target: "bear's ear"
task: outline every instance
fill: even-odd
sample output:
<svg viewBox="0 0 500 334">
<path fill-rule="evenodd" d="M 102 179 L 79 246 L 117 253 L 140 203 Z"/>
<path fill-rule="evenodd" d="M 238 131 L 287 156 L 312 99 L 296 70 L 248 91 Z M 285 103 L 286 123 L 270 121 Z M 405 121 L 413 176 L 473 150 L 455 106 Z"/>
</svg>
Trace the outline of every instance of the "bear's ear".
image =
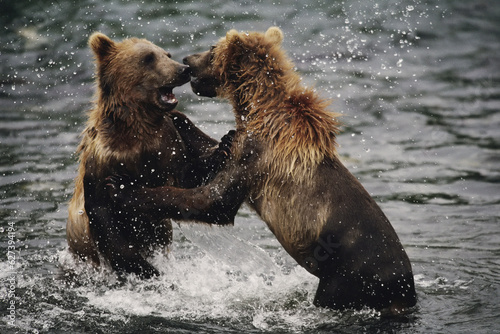
<svg viewBox="0 0 500 334">
<path fill-rule="evenodd" d="M 90 36 L 89 41 L 89 45 L 99 61 L 103 61 L 106 56 L 110 54 L 115 48 L 115 42 L 105 35 L 101 33 L 97 32 Z"/>
<path fill-rule="evenodd" d="M 283 40 L 284 37 L 282 31 L 277 27 L 271 27 L 266 31 L 265 36 L 265 38 L 274 44 L 279 45 L 280 45 Z"/>
<path fill-rule="evenodd" d="M 240 40 L 239 33 L 234 29 L 230 29 L 226 34 L 226 42 L 229 44 L 237 44 Z"/>
</svg>

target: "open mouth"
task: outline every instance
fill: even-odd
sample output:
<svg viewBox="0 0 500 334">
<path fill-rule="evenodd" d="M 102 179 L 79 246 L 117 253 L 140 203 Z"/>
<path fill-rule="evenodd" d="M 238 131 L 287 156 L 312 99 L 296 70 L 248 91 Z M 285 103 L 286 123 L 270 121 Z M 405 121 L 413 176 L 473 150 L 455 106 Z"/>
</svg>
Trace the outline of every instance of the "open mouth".
<svg viewBox="0 0 500 334">
<path fill-rule="evenodd" d="M 177 99 L 173 93 L 173 87 L 161 87 L 159 90 L 159 100 L 162 104 L 171 108 L 173 108 L 178 104 L 178 100 Z"/>
</svg>

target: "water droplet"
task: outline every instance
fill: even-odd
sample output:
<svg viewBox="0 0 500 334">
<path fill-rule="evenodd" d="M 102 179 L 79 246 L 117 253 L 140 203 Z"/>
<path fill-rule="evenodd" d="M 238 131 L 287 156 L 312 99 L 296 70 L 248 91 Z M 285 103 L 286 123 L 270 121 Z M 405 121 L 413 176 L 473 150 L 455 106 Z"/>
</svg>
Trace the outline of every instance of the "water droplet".
<svg viewBox="0 0 500 334">
<path fill-rule="evenodd" d="M 125 187 L 122 183 L 120 186 L 120 189 L 124 189 Z"/>
<path fill-rule="evenodd" d="M 80 216 L 84 214 L 84 211 L 83 210 L 79 210 L 78 212 L 78 216 L 79 214 Z"/>
</svg>

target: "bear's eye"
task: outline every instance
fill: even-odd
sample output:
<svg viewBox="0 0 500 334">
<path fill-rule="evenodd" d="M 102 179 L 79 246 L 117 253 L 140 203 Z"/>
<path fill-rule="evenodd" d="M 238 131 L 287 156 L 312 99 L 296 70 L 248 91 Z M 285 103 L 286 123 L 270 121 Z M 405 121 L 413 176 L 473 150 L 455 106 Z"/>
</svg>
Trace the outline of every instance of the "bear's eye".
<svg viewBox="0 0 500 334">
<path fill-rule="evenodd" d="M 150 53 L 143 57 L 143 63 L 146 65 L 148 65 L 154 62 L 156 57 L 154 53 Z"/>
</svg>

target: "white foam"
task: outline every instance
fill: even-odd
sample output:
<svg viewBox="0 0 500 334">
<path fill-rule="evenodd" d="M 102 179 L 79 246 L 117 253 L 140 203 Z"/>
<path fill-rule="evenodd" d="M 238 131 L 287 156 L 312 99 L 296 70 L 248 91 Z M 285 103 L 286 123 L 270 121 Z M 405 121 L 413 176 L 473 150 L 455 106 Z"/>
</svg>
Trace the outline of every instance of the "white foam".
<svg viewBox="0 0 500 334">
<path fill-rule="evenodd" d="M 193 243 L 174 241 L 173 249 L 168 256 L 158 254 L 151 261 L 161 272 L 161 276 L 151 280 L 141 280 L 132 275 L 128 276 L 126 284 L 117 284 L 112 273 L 104 269 L 96 269 L 80 263 L 66 250 L 59 254 L 60 263 L 66 268 L 75 268 L 80 276 L 85 278 L 86 283 L 75 289 L 79 294 L 87 299 L 89 305 L 118 316 L 138 316 L 153 315 L 175 320 L 182 320 L 237 324 L 268 330 L 281 328 L 291 330 L 313 324 L 317 325 L 324 312 L 329 312 L 328 321 L 332 321 L 332 312 L 320 310 L 312 305 L 314 295 L 318 280 L 302 268 L 298 266 L 285 271 L 275 263 L 272 256 L 257 246 L 234 236 L 228 229 L 208 227 L 201 225 L 193 225 L 180 228 L 182 234 Z"/>
<path fill-rule="evenodd" d="M 464 290 L 468 289 L 469 285 L 472 284 L 473 280 L 469 280 L 467 281 L 458 279 L 453 281 L 451 281 L 445 277 L 439 277 L 432 279 L 427 278 L 422 274 L 418 274 L 414 276 L 415 284 L 417 286 L 426 289 L 444 290 L 449 289 L 460 289 Z"/>
<path fill-rule="evenodd" d="M 287 270 L 275 263 L 273 256 L 254 244 L 234 236 L 231 229 L 217 228 L 200 225 L 189 225 L 178 228 L 181 234 L 176 237 L 171 251 L 168 256 L 157 254 L 152 260 L 153 265 L 161 271 L 161 277 L 149 280 L 141 280 L 133 275 L 128 276 L 124 284 L 117 283 L 113 273 L 104 269 L 96 269 L 74 261 L 73 257 L 66 251 L 61 252 L 59 261 L 67 267 L 75 266 L 79 270 L 78 275 L 85 278 L 86 282 L 75 289 L 80 296 L 88 300 L 88 306 L 96 308 L 116 317 L 141 316 L 157 316 L 172 320 L 181 321 L 223 324 L 230 327 L 241 328 L 255 328 L 268 331 L 284 330 L 289 331 L 299 331 L 314 328 L 322 324 L 331 324 L 340 319 L 342 313 L 315 307 L 313 301 L 318 279 L 299 266 L 289 266 L 294 261 L 290 258 L 285 259 Z M 361 314 L 362 318 L 377 316 L 367 312 Z M 284 252 L 279 254 L 285 258 L 290 256 Z"/>
</svg>

